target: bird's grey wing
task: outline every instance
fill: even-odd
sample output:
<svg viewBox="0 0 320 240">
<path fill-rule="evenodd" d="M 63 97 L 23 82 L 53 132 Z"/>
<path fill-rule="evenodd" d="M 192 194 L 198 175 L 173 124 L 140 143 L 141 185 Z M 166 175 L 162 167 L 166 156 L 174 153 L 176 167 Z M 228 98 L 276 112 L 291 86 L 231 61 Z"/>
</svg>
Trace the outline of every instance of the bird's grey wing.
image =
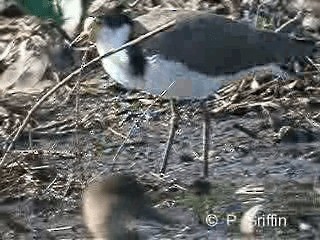
<svg viewBox="0 0 320 240">
<path fill-rule="evenodd" d="M 186 18 L 177 21 L 176 25 L 168 30 L 160 33 L 151 39 L 142 43 L 147 55 L 156 54 L 160 53 L 168 59 L 175 61 L 182 62 L 190 68 L 196 71 L 211 75 L 219 75 L 232 74 L 244 69 L 276 62 L 283 62 L 289 57 L 310 55 L 313 49 L 313 45 L 298 42 L 285 35 L 268 31 L 259 31 L 245 24 L 233 21 L 220 16 L 208 13 L 204 13 L 190 18 Z"/>
</svg>

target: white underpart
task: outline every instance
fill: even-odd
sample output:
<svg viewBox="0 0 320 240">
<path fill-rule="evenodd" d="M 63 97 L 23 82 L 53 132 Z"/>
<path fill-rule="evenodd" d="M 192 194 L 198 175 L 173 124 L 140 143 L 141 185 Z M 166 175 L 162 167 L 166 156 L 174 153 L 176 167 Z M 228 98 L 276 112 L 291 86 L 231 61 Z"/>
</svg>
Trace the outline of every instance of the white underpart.
<svg viewBox="0 0 320 240">
<path fill-rule="evenodd" d="M 158 95 L 166 91 L 164 97 L 191 98 L 203 98 L 207 96 L 233 80 L 237 80 L 250 74 L 255 74 L 263 72 L 270 72 L 276 74 L 283 73 L 279 67 L 273 64 L 247 69 L 236 74 L 232 75 L 211 76 L 193 71 L 188 68 L 184 65 L 178 62 L 170 61 L 157 55 L 145 58 L 147 59 L 145 74 L 142 76 L 136 76 L 131 73 L 129 66 L 129 57 L 126 50 L 124 50 L 102 59 L 102 63 L 104 68 L 111 78 L 118 82 L 128 89 L 140 89 L 152 94 Z M 96 45 L 99 54 L 103 55 L 111 49 L 117 48 L 124 44 L 127 40 L 130 32 L 130 26 L 124 26 L 115 30 L 105 27 L 98 33 Z"/>
</svg>

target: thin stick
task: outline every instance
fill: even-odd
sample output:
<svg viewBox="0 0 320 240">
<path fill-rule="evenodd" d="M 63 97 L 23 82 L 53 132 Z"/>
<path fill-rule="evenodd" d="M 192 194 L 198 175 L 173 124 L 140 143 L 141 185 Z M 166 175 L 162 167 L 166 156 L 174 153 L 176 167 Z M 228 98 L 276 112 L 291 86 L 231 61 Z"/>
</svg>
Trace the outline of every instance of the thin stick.
<svg viewBox="0 0 320 240">
<path fill-rule="evenodd" d="M 203 175 L 206 179 L 208 176 L 208 156 L 210 144 L 210 139 L 209 141 L 210 135 L 210 121 L 207 107 L 206 100 L 202 100 L 201 102 L 201 106 L 203 113 L 203 162 L 204 166 L 203 171 Z"/>
<path fill-rule="evenodd" d="M 127 43 L 116 49 L 112 49 L 102 56 L 97 57 L 93 59 L 79 68 L 77 69 L 66 77 L 64 79 L 51 89 L 42 97 L 37 101 L 33 107 L 29 110 L 27 115 L 19 129 L 17 131 L 12 141 L 6 150 L 2 158 L 0 163 L 0 167 L 2 166 L 6 159 L 9 151 L 12 149 L 14 144 L 28 123 L 29 119 L 30 119 L 32 114 L 38 109 L 40 105 L 58 89 L 64 85 L 71 80 L 74 76 L 78 75 L 81 71 L 102 59 L 103 58 L 109 56 L 118 52 L 124 49 L 134 45 L 158 33 L 175 25 L 176 21 L 174 20 L 159 27 L 154 30 L 147 33 Z"/>
<path fill-rule="evenodd" d="M 301 19 L 302 15 L 302 13 L 303 12 L 299 11 L 294 18 L 290 19 L 286 22 L 276 29 L 275 29 L 274 33 L 275 32 L 277 33 L 281 31 L 290 24 L 297 21 Z"/>
<path fill-rule="evenodd" d="M 76 165 L 72 167 L 73 171 L 77 167 L 78 163 L 80 163 L 82 159 L 82 150 L 80 142 L 79 130 L 80 122 L 80 79 L 82 75 L 84 69 L 83 66 L 84 66 L 88 56 L 88 48 L 84 53 L 83 57 L 82 57 L 80 69 L 79 76 L 77 79 L 75 87 L 75 97 L 76 95 L 75 102 L 75 116 L 76 114 L 75 135 L 74 133 L 75 140 L 76 160 L 77 158 Z M 79 164 L 80 168 L 80 179 L 84 181 L 84 175 L 85 169 L 83 169 L 83 165 Z M 77 169 L 75 172 L 76 172 L 77 175 Z"/>
<path fill-rule="evenodd" d="M 306 57 L 306 58 L 312 65 L 313 66 L 316 68 L 317 73 L 320 73 L 320 69 L 318 65 L 317 67 L 317 63 L 316 65 L 313 60 L 309 57 Z"/>
<path fill-rule="evenodd" d="M 164 174 L 166 170 L 168 162 L 169 154 L 171 150 L 172 146 L 176 131 L 178 127 L 177 118 L 178 118 L 175 107 L 175 103 L 174 99 L 170 99 L 171 116 L 169 137 L 168 138 L 164 155 L 159 172 L 162 174 Z"/>
</svg>

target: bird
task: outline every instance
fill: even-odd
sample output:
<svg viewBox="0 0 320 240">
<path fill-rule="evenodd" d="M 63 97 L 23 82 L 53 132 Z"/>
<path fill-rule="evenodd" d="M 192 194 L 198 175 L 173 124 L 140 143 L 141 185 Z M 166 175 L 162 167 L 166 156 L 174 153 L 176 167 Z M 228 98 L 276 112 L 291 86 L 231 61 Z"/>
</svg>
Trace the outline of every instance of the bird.
<svg viewBox="0 0 320 240">
<path fill-rule="evenodd" d="M 220 88 L 234 81 L 250 75 L 256 75 L 267 72 L 276 75 L 285 76 L 286 71 L 282 67 L 285 62 L 294 58 L 313 55 L 316 50 L 314 42 L 298 40 L 283 33 L 257 29 L 244 23 L 226 18 L 208 11 L 182 11 L 181 14 L 174 12 L 174 25 L 168 28 L 143 41 L 101 59 L 103 67 L 110 77 L 127 89 L 135 89 L 140 90 L 169 99 L 198 99 L 203 101 Z M 124 12 L 123 7 L 119 6 L 108 11 L 103 15 L 95 17 L 91 27 L 90 39 L 95 42 L 98 53 L 102 56 L 109 51 L 118 48 L 136 37 L 137 22 Z M 175 119 L 177 119 L 173 113 L 170 135 L 159 172 L 164 173 L 176 128 Z M 208 176 L 207 160 L 209 128 L 208 123 L 208 114 L 204 114 L 205 123 L 204 130 L 204 176 Z M 205 113 L 206 106 L 202 104 Z M 175 108 L 171 107 L 172 113 Z"/>
<path fill-rule="evenodd" d="M 228 83 L 251 72 L 256 72 L 263 69 L 270 69 L 275 72 L 281 72 L 277 64 L 281 64 L 293 57 L 311 56 L 315 50 L 314 42 L 296 40 L 285 34 L 264 30 L 258 30 L 246 24 L 223 17 L 209 12 L 193 11 L 177 16 L 176 23 L 173 27 L 159 33 L 147 40 L 102 59 L 102 63 L 105 70 L 113 79 L 129 89 L 139 89 L 155 95 L 159 95 L 166 90 L 165 98 L 204 98 Z M 134 21 L 126 14 L 117 9 L 112 9 L 105 14 L 96 18 L 93 35 L 99 55 L 103 55 L 110 50 L 117 48 L 131 40 L 134 35 Z M 173 82 L 172 88 L 168 89 Z"/>
<path fill-rule="evenodd" d="M 136 230 L 127 228 L 131 220 L 139 219 L 150 220 L 154 220 L 161 223 L 170 223 L 170 220 L 166 218 L 151 206 L 151 200 L 145 194 L 145 190 L 141 183 L 139 183 L 134 175 L 123 173 L 118 173 L 116 174 L 110 175 L 103 179 L 90 184 L 85 190 L 83 194 L 83 199 L 82 206 L 84 222 L 95 239 L 103 240 L 125 240 L 142 239 Z"/>
</svg>

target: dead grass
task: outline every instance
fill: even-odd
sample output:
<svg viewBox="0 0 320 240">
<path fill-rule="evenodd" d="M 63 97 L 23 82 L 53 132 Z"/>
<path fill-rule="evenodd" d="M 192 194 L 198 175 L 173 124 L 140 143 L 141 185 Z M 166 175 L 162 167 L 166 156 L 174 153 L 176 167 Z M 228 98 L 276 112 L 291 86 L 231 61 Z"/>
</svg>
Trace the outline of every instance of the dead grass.
<svg viewBox="0 0 320 240">
<path fill-rule="evenodd" d="M 59 81 L 62 87 L 52 92 L 52 96 L 39 107 L 37 111 L 33 112 L 18 136 L 16 145 L 25 146 L 21 151 L 11 149 L 8 153 L 5 164 L 0 170 L 0 192 L 1 198 L 40 197 L 62 199 L 67 199 L 71 195 L 76 199 L 80 198 L 81 190 L 92 175 L 86 171 L 87 162 L 83 161 L 89 153 L 88 148 L 80 148 L 90 142 L 82 142 L 80 146 L 75 146 L 73 141 L 68 138 L 65 143 L 62 139 L 67 136 L 98 131 L 106 131 L 106 138 L 111 138 L 116 146 L 121 145 L 131 128 L 127 123 L 133 118 L 141 119 L 142 124 L 148 121 L 145 113 L 160 113 L 158 117 L 164 125 L 168 117 L 169 109 L 167 101 L 161 100 L 155 102 L 155 98 L 144 93 L 135 92 L 128 94 L 112 82 L 102 87 L 100 80 L 103 74 L 101 66 L 93 65 L 73 78 L 68 84 L 61 84 L 60 80 L 63 75 L 59 75 L 54 69 L 48 68 L 46 77 L 58 76 L 53 82 Z M 265 75 L 260 80 L 250 76 L 233 83 L 219 91 L 217 98 L 208 98 L 208 106 L 212 115 L 217 119 L 220 115 L 229 114 L 242 115 L 249 112 L 257 112 L 267 119 L 272 129 L 268 136 L 255 133 L 251 136 L 274 142 L 274 134 L 279 134 L 281 127 L 288 127 L 308 129 L 312 131 L 319 131 L 320 123 L 320 88 L 319 73 L 315 71 L 315 67 L 311 65 L 305 69 L 307 73 L 300 79 L 291 76 L 285 80 L 277 79 L 273 76 Z M 2 157 L 25 119 L 28 112 L 48 90 L 46 89 L 39 94 L 5 94 L 0 97 L 0 122 Z M 225 1 L 221 4 L 217 4 L 212 1 L 191 0 L 187 1 L 162 1 L 140 0 L 132 12 L 137 15 L 155 8 L 211 9 L 225 9 L 227 14 L 232 14 L 236 16 L 240 8 L 236 1 Z M 199 120 L 200 114 L 196 102 L 191 102 L 188 107 L 179 109 L 181 116 L 195 116 Z M 32 145 L 34 135 L 46 139 L 53 137 L 60 139 L 53 143 L 48 140 L 48 146 L 41 142 L 42 148 L 34 149 Z M 78 115 L 74 111 L 75 93 L 75 85 L 73 81 L 77 79 L 81 82 L 78 94 L 80 111 Z M 14 60 L 14 52 L 10 52 L 11 56 L 6 61 L 5 70 Z M 16 31 L 20 31 L 23 36 L 24 30 L 12 28 L 13 33 L 8 37 L 7 42 L 11 40 Z M 131 140 L 127 146 L 139 145 L 139 141 Z M 62 144 L 56 149 L 55 143 Z M 169 182 L 163 182 L 163 186 L 167 186 Z M 160 181 L 153 179 L 154 184 Z M 97 55 L 92 52 L 92 58 Z"/>
</svg>

